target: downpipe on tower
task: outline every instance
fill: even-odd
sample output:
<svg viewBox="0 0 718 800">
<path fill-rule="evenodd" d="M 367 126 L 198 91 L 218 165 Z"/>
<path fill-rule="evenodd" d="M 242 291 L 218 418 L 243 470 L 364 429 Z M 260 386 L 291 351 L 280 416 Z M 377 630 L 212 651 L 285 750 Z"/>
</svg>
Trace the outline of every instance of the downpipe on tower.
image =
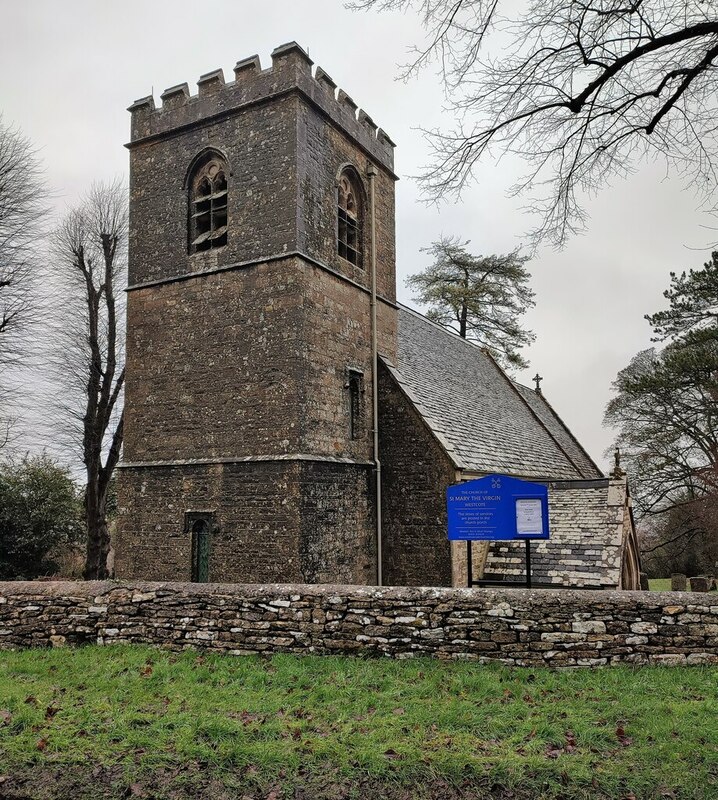
<svg viewBox="0 0 718 800">
<path fill-rule="evenodd" d="M 373 442 L 373 456 L 375 480 L 375 503 L 377 566 L 377 586 L 383 586 L 382 544 L 381 479 L 381 464 L 379 456 L 378 361 L 377 328 L 377 294 L 376 249 L 375 201 L 375 180 L 378 170 L 371 164 L 367 171 L 369 182 L 370 227 L 371 249 L 370 253 L 371 273 L 370 313 L 371 321 L 372 394 Z"/>
</svg>

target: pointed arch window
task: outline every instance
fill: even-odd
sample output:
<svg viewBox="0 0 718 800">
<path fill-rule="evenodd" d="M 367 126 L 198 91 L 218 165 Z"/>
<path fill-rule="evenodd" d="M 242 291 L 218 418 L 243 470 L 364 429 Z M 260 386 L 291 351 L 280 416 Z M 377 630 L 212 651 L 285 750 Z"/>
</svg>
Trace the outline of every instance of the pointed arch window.
<svg viewBox="0 0 718 800">
<path fill-rule="evenodd" d="M 203 583 L 209 581 L 210 571 L 211 544 L 212 534 L 215 529 L 215 520 L 213 512 L 185 512 L 185 532 L 189 534 L 191 545 L 191 581 Z"/>
<path fill-rule="evenodd" d="M 338 233 L 337 246 L 339 255 L 354 265 L 362 267 L 362 217 L 361 192 L 357 176 L 350 170 L 345 170 L 340 177 L 338 188 Z"/>
<path fill-rule="evenodd" d="M 192 173 L 189 184 L 190 195 L 189 200 L 189 248 L 192 253 L 223 247 L 227 244 L 228 215 L 228 203 L 227 164 L 218 154 L 210 154 L 197 163 Z"/>
</svg>

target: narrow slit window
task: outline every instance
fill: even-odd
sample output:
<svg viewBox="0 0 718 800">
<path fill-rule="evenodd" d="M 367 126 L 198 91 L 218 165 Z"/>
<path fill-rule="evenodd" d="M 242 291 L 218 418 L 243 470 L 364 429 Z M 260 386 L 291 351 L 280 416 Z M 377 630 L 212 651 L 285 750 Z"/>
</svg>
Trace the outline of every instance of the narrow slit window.
<svg viewBox="0 0 718 800">
<path fill-rule="evenodd" d="M 362 266 L 362 236 L 360 194 L 357 180 L 349 171 L 345 171 L 340 178 L 338 189 L 338 229 L 337 244 L 338 254 L 344 259 L 357 266 Z"/>
<path fill-rule="evenodd" d="M 225 246 L 227 242 L 228 218 L 228 192 L 226 163 L 218 156 L 212 156 L 198 165 L 190 183 L 190 208 L 189 243 L 190 252 L 200 252 Z"/>
<path fill-rule="evenodd" d="M 349 370 L 347 384 L 349 415 L 349 433 L 351 441 L 363 437 L 362 411 L 364 389 L 363 382 L 363 375 L 360 371 Z"/>
</svg>

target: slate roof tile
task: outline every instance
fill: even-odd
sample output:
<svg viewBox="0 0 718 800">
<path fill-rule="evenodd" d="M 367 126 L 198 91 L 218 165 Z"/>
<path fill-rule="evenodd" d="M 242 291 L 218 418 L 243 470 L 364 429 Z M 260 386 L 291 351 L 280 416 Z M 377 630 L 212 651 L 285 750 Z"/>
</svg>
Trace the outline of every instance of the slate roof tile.
<svg viewBox="0 0 718 800">
<path fill-rule="evenodd" d="M 527 478 L 575 479 L 601 475 L 555 414 L 543 408 L 539 411 L 529 404 L 519 389 L 483 349 L 434 323 L 409 308 L 399 305 L 398 365 L 387 365 L 458 467 L 467 470 L 486 473 L 497 472 Z"/>
<path fill-rule="evenodd" d="M 570 457 L 573 463 L 578 467 L 585 478 L 602 478 L 602 472 L 593 461 L 563 422 L 543 394 L 532 389 L 515 382 L 515 386 L 524 399 Z"/>
</svg>

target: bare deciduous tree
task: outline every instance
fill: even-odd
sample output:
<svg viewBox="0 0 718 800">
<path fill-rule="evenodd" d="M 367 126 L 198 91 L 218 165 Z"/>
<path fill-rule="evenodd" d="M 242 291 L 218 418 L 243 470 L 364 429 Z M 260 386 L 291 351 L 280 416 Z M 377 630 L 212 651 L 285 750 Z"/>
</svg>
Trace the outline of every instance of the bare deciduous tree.
<svg viewBox="0 0 718 800">
<path fill-rule="evenodd" d="M 4 363 L 18 355 L 17 342 L 18 334 L 29 318 L 33 260 L 37 252 L 40 224 L 45 211 L 46 195 L 40 164 L 32 144 L 17 129 L 5 126 L 0 119 L 0 362 Z"/>
<path fill-rule="evenodd" d="M 448 103 L 461 122 L 455 132 L 432 132 L 434 160 L 421 179 L 425 189 L 437 197 L 460 191 L 478 163 L 495 151 L 518 153 L 530 168 L 514 192 L 536 189 L 534 205 L 543 220 L 533 235 L 561 245 L 568 234 L 584 226 L 585 217 L 580 194 L 593 192 L 613 176 L 628 174 L 641 157 L 660 157 L 710 202 L 716 187 L 718 67 L 718 2 L 712 0 L 527 0 L 513 4 L 503 0 L 357 0 L 353 8 L 418 9 L 427 32 L 427 40 L 407 69 L 407 75 L 436 59 L 446 86 Z"/>
<path fill-rule="evenodd" d="M 61 306 L 58 316 L 56 340 L 63 380 L 62 425 L 80 451 L 86 472 L 85 511 L 88 538 L 85 579 L 102 579 L 108 577 L 107 559 L 111 547 L 107 521 L 107 502 L 111 479 L 120 456 L 123 434 L 123 416 L 121 405 L 124 382 L 124 363 L 122 341 L 124 306 L 122 291 L 126 264 L 127 210 L 126 192 L 121 182 L 94 185 L 82 203 L 65 217 L 53 235 L 53 268 L 56 273 L 54 287 Z"/>
<path fill-rule="evenodd" d="M 657 516 L 644 518 L 639 529 L 639 539 L 641 546 L 642 564 L 651 577 L 661 577 L 677 572 L 690 575 L 713 574 L 718 560 L 718 498 L 714 495 L 707 495 L 699 499 L 690 500 Z"/>
<path fill-rule="evenodd" d="M 17 365 L 25 352 L 26 335 L 33 320 L 34 300 L 33 288 L 34 270 L 47 198 L 47 193 L 39 160 L 31 143 L 18 129 L 5 125 L 0 118 L 0 367 L 2 382 L 0 389 L 0 450 L 10 441 L 13 419 L 7 408 L 10 392 L 7 377 L 8 368 Z"/>
</svg>

